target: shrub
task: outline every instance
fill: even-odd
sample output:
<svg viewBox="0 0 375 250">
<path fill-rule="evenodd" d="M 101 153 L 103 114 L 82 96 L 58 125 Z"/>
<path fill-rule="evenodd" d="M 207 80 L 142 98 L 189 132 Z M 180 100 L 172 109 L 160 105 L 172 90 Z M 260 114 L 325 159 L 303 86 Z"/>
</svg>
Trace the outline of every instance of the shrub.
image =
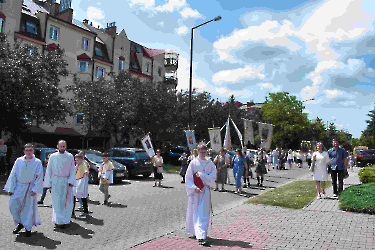
<svg viewBox="0 0 375 250">
<path fill-rule="evenodd" d="M 366 167 L 361 169 L 358 174 L 359 178 L 359 179 L 362 183 L 366 183 L 375 182 L 375 165 L 371 166 L 373 167 Z"/>
</svg>

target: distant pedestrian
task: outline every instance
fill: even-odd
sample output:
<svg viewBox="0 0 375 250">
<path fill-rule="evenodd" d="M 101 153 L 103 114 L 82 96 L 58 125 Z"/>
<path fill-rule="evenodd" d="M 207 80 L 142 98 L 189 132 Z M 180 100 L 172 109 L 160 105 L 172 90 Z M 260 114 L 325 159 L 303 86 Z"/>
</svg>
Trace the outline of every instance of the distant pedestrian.
<svg viewBox="0 0 375 250">
<path fill-rule="evenodd" d="M 256 164 L 256 169 L 255 169 L 257 181 L 257 186 L 263 186 L 264 176 L 267 172 L 266 165 L 266 157 L 264 151 L 264 149 L 260 149 L 260 151 L 257 157 Z"/>
<path fill-rule="evenodd" d="M 309 167 L 311 167 L 312 158 L 312 154 L 311 154 L 310 150 L 309 150 L 306 155 L 306 160 Z"/>
<path fill-rule="evenodd" d="M 279 169 L 285 169 L 286 160 L 287 156 L 284 150 L 283 149 L 279 155 Z"/>
<path fill-rule="evenodd" d="M 208 245 L 207 239 L 208 227 L 210 223 L 211 201 L 210 185 L 216 180 L 216 167 L 212 161 L 206 159 L 207 148 L 206 144 L 203 143 L 198 145 L 198 149 L 199 157 L 192 160 L 188 167 L 186 175 L 186 189 L 188 197 L 188 202 L 186 218 L 186 227 L 187 233 L 191 234 L 193 239 L 194 238 L 198 239 L 198 244 L 206 246 Z M 203 185 L 200 189 L 197 185 L 203 184 Z"/>
<path fill-rule="evenodd" d="M 225 156 L 229 162 L 229 166 L 227 168 L 227 178 L 226 182 L 229 186 L 230 185 L 232 184 L 230 178 L 230 173 L 231 169 L 233 166 L 233 159 L 230 154 L 229 154 L 227 149 L 225 147 L 226 153 L 226 155 Z"/>
<path fill-rule="evenodd" d="M 65 140 L 60 140 L 57 145 L 58 151 L 50 155 L 49 161 L 47 167 L 44 182 L 44 188 L 50 188 L 51 192 L 52 202 L 52 220 L 56 228 L 63 229 L 70 224 L 73 206 L 73 187 L 76 181 L 75 178 L 75 164 L 73 155 L 67 152 L 66 149 L 67 146 Z"/>
<path fill-rule="evenodd" d="M 351 151 L 350 153 L 348 150 L 349 157 L 348 155 L 349 161 L 349 163 L 350 171 L 353 172 L 354 161 L 354 157 Z"/>
<path fill-rule="evenodd" d="M 44 182 L 44 178 L 46 171 L 49 160 L 50 154 L 46 157 L 46 159 L 43 163 L 43 180 Z M 44 200 L 46 196 L 48 188 L 44 187 L 43 190 L 43 192 L 39 201 L 38 200 L 38 204 L 43 204 L 44 202 Z"/>
<path fill-rule="evenodd" d="M 3 139 L 0 139 L 0 174 L 6 175 L 8 174 L 7 163 L 7 153 L 8 149 L 6 144 L 5 143 Z"/>
<path fill-rule="evenodd" d="M 220 190 L 221 192 L 225 191 L 224 186 L 225 183 L 227 179 L 227 168 L 229 165 L 229 159 L 228 159 L 225 157 L 226 151 L 223 147 L 213 161 L 216 166 L 217 173 L 216 180 L 216 187 L 214 190 L 214 191 L 218 191 L 219 189 L 219 184 L 221 184 L 221 188 Z"/>
<path fill-rule="evenodd" d="M 271 152 L 267 154 L 266 155 L 267 163 L 268 167 L 268 171 L 270 171 L 270 168 L 272 164 L 272 152 Z"/>
<path fill-rule="evenodd" d="M 24 156 L 17 159 L 15 162 L 5 186 L 4 189 L 10 196 L 9 205 L 10 213 L 12 214 L 14 222 L 17 226 L 13 231 L 14 234 L 18 234 L 24 227 L 26 231 L 25 237 L 30 237 L 32 226 L 36 226 L 41 224 L 38 210 L 36 193 L 42 193 L 43 185 L 43 171 L 41 161 L 34 156 L 34 149 L 31 143 L 24 146 Z"/>
<path fill-rule="evenodd" d="M 76 184 L 74 188 L 74 197 L 73 201 L 74 203 L 72 213 L 72 217 L 76 218 L 75 213 L 75 198 L 77 198 L 81 200 L 83 204 L 83 210 L 81 215 L 79 216 L 84 217 L 88 217 L 89 215 L 87 199 L 88 193 L 88 185 L 89 171 L 87 166 L 84 162 L 84 158 L 83 158 L 82 154 L 76 154 L 75 156 L 76 168 Z"/>
<path fill-rule="evenodd" d="M 241 150 L 242 149 L 236 149 L 236 156 L 233 157 L 233 173 L 235 181 L 236 187 L 236 189 L 235 193 L 241 194 L 242 192 L 241 179 L 245 170 L 246 172 L 248 168 L 247 167 L 246 159 Z"/>
<path fill-rule="evenodd" d="M 293 161 L 294 158 L 292 150 L 289 150 L 288 153 L 287 159 L 289 166 L 290 171 L 292 169 Z"/>
<path fill-rule="evenodd" d="M 339 148 L 339 142 L 337 139 L 333 139 L 332 143 L 333 147 L 334 148 L 328 149 L 328 153 L 330 160 L 331 176 L 334 195 L 333 195 L 335 198 L 338 197 L 343 190 L 343 181 L 348 162 L 348 155 L 347 151 L 343 148 Z M 337 179 L 339 183 L 338 186 L 338 190 L 337 187 Z"/>
<path fill-rule="evenodd" d="M 154 182 L 154 187 L 158 186 L 162 186 L 163 174 L 163 158 L 160 154 L 160 149 L 156 150 L 156 154 L 157 155 L 153 156 L 152 161 L 154 168 L 154 178 L 155 184 Z"/>
<path fill-rule="evenodd" d="M 186 153 L 184 152 L 178 160 L 181 162 L 180 175 L 182 178 L 182 179 L 181 183 L 185 183 L 185 177 L 188 165 L 188 158 Z"/>
<path fill-rule="evenodd" d="M 250 167 L 250 154 L 247 150 L 247 149 L 246 145 L 242 150 L 242 154 L 245 156 L 246 162 L 246 169 L 244 170 L 243 177 L 244 184 L 243 187 L 245 188 L 250 187 L 250 182 L 249 175 L 250 171 L 252 174 Z"/>
<path fill-rule="evenodd" d="M 316 187 L 318 194 L 317 199 L 322 199 L 325 195 L 325 184 L 328 180 L 327 165 L 328 167 L 329 161 L 330 162 L 328 153 L 323 149 L 323 144 L 319 142 L 318 142 L 316 146 L 316 151 L 313 153 L 312 158 L 312 164 L 311 168 L 313 168 L 313 177 L 316 182 Z"/>
<path fill-rule="evenodd" d="M 302 160 L 303 156 L 301 152 L 299 151 L 298 150 L 296 156 L 297 160 L 296 163 L 297 161 L 297 165 L 300 169 L 302 165 Z"/>
<path fill-rule="evenodd" d="M 188 166 L 193 159 L 194 161 L 194 159 L 199 157 L 198 155 L 198 151 L 195 147 L 191 152 L 191 153 L 188 158 Z"/>
<path fill-rule="evenodd" d="M 274 169 L 278 169 L 279 167 L 279 159 L 278 161 L 279 155 L 279 150 L 277 147 L 276 149 L 272 151 L 272 155 L 273 167 Z"/>
<path fill-rule="evenodd" d="M 105 153 L 102 155 L 103 161 L 99 168 L 98 174 L 99 182 L 99 189 L 104 195 L 104 200 L 103 205 L 107 205 L 108 201 L 111 196 L 109 193 L 109 185 L 113 183 L 113 172 L 114 168 L 112 163 L 109 159 L 109 154 Z"/>
</svg>

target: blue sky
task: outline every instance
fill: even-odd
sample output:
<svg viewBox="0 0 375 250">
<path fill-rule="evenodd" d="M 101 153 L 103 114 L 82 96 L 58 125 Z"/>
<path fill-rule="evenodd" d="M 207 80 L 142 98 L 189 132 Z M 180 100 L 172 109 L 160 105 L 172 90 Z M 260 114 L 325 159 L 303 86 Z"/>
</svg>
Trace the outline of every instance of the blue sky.
<svg viewBox="0 0 375 250">
<path fill-rule="evenodd" d="M 79 20 L 88 19 L 96 25 L 106 26 L 107 23 L 116 22 L 118 32 L 124 29 L 129 39 L 148 47 L 159 49 L 174 49 L 180 52 L 178 75 L 179 80 L 178 89 L 189 89 L 190 28 L 220 15 L 223 20 L 205 25 L 194 31 L 194 40 L 193 87 L 210 92 L 214 98 L 224 102 L 228 99 L 229 95 L 234 94 L 237 100 L 245 103 L 248 101 L 263 102 L 269 92 L 286 91 L 302 100 L 315 99 L 304 103 L 310 120 L 319 116 L 325 121 L 334 122 L 339 129 L 345 129 L 358 138 L 366 126 L 367 113 L 374 108 L 375 92 L 375 1 L 371 0 L 290 0 L 286 1 L 264 0 L 241 1 L 237 0 L 105 0 L 72 0 L 75 18 Z"/>
</svg>

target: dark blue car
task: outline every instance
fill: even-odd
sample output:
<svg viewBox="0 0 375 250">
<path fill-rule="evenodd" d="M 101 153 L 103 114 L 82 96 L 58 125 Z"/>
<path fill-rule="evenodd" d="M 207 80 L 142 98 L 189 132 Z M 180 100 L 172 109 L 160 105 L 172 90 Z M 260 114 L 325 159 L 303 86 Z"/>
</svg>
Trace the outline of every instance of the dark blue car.
<svg viewBox="0 0 375 250">
<path fill-rule="evenodd" d="M 149 177 L 153 172 L 153 166 L 150 158 L 147 154 L 145 150 L 140 148 L 112 148 L 104 152 L 108 154 L 110 159 L 118 162 L 126 166 L 128 173 L 129 178 L 136 175 L 142 175 L 145 177 Z"/>
<path fill-rule="evenodd" d="M 165 152 L 164 152 L 160 155 L 163 157 L 164 163 L 169 163 L 173 165 L 180 165 L 180 163 L 178 160 L 184 152 L 185 153 L 186 153 L 188 157 L 190 154 L 189 148 L 185 146 L 176 146 L 174 147 L 169 149 Z"/>
</svg>

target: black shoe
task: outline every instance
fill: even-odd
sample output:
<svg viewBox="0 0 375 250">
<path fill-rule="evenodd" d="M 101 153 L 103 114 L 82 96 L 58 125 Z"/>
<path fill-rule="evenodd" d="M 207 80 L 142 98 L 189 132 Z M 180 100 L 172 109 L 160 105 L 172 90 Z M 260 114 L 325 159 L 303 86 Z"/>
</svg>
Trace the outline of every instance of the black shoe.
<svg viewBox="0 0 375 250">
<path fill-rule="evenodd" d="M 38 201 L 38 204 L 43 204 L 43 201 Z"/>
<path fill-rule="evenodd" d="M 194 239 L 195 241 L 196 237 L 197 236 L 193 235 L 188 237 L 190 238 L 188 239 Z"/>
<path fill-rule="evenodd" d="M 108 201 L 106 200 L 101 204 L 103 205 L 107 205 L 108 203 Z"/>
<path fill-rule="evenodd" d="M 206 239 L 199 239 L 198 241 L 199 245 L 204 246 L 209 246 L 209 245 Z"/>
<path fill-rule="evenodd" d="M 260 183 L 257 183 L 257 186 L 260 186 Z"/>
<path fill-rule="evenodd" d="M 21 224 L 18 224 L 16 228 L 13 230 L 13 234 L 18 234 L 20 231 L 21 230 L 25 227 Z"/>
<path fill-rule="evenodd" d="M 27 237 L 31 237 L 31 231 L 26 230 L 25 235 Z"/>
<path fill-rule="evenodd" d="M 77 218 L 75 214 L 74 215 L 73 213 L 71 217 L 75 219 Z"/>
<path fill-rule="evenodd" d="M 111 195 L 108 195 L 108 199 L 111 198 Z"/>
<path fill-rule="evenodd" d="M 263 184 L 261 182 L 260 187 L 263 187 Z"/>
</svg>

